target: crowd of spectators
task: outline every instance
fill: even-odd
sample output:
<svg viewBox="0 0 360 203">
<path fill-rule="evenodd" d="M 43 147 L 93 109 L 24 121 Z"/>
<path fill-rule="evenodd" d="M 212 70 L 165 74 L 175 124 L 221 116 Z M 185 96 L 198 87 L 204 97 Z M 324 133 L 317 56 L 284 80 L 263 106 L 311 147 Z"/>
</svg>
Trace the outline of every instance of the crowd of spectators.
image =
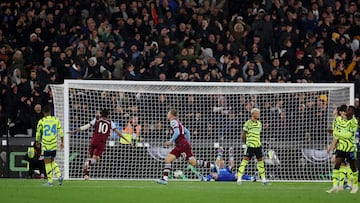
<svg viewBox="0 0 360 203">
<path fill-rule="evenodd" d="M 359 50 L 360 32 L 360 2 L 352 0 L 313 0 L 309 1 L 293 0 L 255 0 L 251 1 L 241 0 L 81 0 L 2 0 L 0 7 L 0 134 L 4 134 L 5 125 L 18 126 L 13 133 L 33 128 L 41 116 L 41 106 L 52 102 L 51 90 L 47 84 L 62 83 L 64 79 L 96 79 L 129 80 L 240 82 L 295 82 L 299 83 L 322 82 L 360 82 Z"/>
</svg>

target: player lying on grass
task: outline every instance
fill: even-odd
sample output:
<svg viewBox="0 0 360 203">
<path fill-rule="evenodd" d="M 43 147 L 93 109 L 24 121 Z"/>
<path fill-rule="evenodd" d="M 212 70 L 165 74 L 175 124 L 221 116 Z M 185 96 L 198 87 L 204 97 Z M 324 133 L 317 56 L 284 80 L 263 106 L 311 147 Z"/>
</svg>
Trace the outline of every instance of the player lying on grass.
<svg viewBox="0 0 360 203">
<path fill-rule="evenodd" d="M 219 148 L 215 163 L 215 167 L 211 168 L 211 173 L 204 178 L 203 181 L 211 181 L 212 179 L 216 181 L 237 181 L 237 172 L 231 172 L 234 167 L 234 151 L 232 147 L 229 150 L 229 163 L 227 166 L 223 158 L 223 148 Z M 247 181 L 256 181 L 256 178 L 243 173 L 242 180 Z"/>
<path fill-rule="evenodd" d="M 190 133 L 188 129 L 184 127 L 177 117 L 178 113 L 176 109 L 172 109 L 167 113 L 167 118 L 170 122 L 171 127 L 172 135 L 171 139 L 164 144 L 168 146 L 175 143 L 175 147 L 167 156 L 164 161 L 163 178 L 157 180 L 157 183 L 162 184 L 167 184 L 169 174 L 171 170 L 171 163 L 177 159 L 182 155 L 188 162 L 190 164 L 194 167 L 198 166 L 210 168 L 212 163 L 206 161 L 200 160 L 196 160 L 192 152 L 190 141 Z"/>
<path fill-rule="evenodd" d="M 333 130 L 333 140 L 329 148 L 328 147 L 328 152 L 336 146 L 335 163 L 333 170 L 333 187 L 325 192 L 331 193 L 336 192 L 343 189 L 343 187 L 339 187 L 339 180 L 345 176 L 340 173 L 340 168 L 341 164 L 346 160 L 348 161 L 351 169 L 353 173 L 353 181 L 352 179 L 353 184 L 352 188 L 351 193 L 357 193 L 358 189 L 358 172 L 356 166 L 356 134 L 358 123 L 354 115 L 355 113 L 355 106 L 349 106 L 346 111 L 346 118 L 337 117 L 337 122 L 336 126 Z"/>
<path fill-rule="evenodd" d="M 84 178 L 85 180 L 89 179 L 89 170 L 90 166 L 96 163 L 99 159 L 99 158 L 103 153 L 105 149 L 107 140 L 110 135 L 111 130 L 112 130 L 129 143 L 131 142 L 125 138 L 116 127 L 113 121 L 109 119 L 109 112 L 107 109 L 103 109 L 100 114 L 100 118 L 99 115 L 87 124 L 75 130 L 67 132 L 70 134 L 73 134 L 77 132 L 87 130 L 91 127 L 95 128 L 94 129 L 89 148 L 88 152 L 89 152 L 88 156 L 89 158 L 85 161 L 84 166 Z"/>
</svg>

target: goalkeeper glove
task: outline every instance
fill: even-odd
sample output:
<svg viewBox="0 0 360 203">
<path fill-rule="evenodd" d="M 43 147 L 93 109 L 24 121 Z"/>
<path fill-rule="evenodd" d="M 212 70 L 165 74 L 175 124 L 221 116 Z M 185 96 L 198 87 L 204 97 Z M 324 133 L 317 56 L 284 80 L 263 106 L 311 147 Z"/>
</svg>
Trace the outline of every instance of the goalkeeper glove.
<svg viewBox="0 0 360 203">
<path fill-rule="evenodd" d="M 242 147 L 242 149 L 247 149 L 247 145 L 245 144 L 243 144 Z"/>
</svg>

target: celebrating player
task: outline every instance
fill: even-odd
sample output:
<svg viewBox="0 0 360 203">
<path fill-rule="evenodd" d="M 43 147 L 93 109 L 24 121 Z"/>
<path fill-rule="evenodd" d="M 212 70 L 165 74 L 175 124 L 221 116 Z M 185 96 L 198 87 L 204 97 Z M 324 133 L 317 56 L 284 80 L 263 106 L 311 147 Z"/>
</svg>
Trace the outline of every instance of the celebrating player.
<svg viewBox="0 0 360 203">
<path fill-rule="evenodd" d="M 63 130 L 60 123 L 59 119 L 51 115 L 51 108 L 48 106 L 44 106 L 43 111 L 44 117 L 38 121 L 37 127 L 36 138 L 36 145 L 39 145 L 40 140 L 42 147 L 42 152 L 44 159 L 45 166 L 45 170 L 47 174 L 48 182 L 44 186 L 54 186 L 53 179 L 53 172 L 54 170 L 58 179 L 58 184 L 62 186 L 63 178 L 58 165 L 55 161 L 57 146 L 58 145 L 57 140 L 57 133 L 60 137 L 61 143 L 59 148 L 64 148 L 63 139 Z"/>
<path fill-rule="evenodd" d="M 171 163 L 178 158 L 182 156 L 194 167 L 198 166 L 210 168 L 212 166 L 210 162 L 205 161 L 201 160 L 197 160 L 193 155 L 190 143 L 190 133 L 188 129 L 181 124 L 177 117 L 178 113 L 176 109 L 172 109 L 168 112 L 167 117 L 170 122 L 171 127 L 172 135 L 171 139 L 164 144 L 169 147 L 171 144 L 175 143 L 175 148 L 169 153 L 165 159 L 163 174 L 163 178 L 157 180 L 157 183 L 162 184 L 167 184 L 169 174 L 171 170 Z"/>
<path fill-rule="evenodd" d="M 336 192 L 343 189 L 339 188 L 340 170 L 341 163 L 346 159 L 349 163 L 351 169 L 353 173 L 353 180 L 352 178 L 353 185 L 351 193 L 357 193 L 358 189 L 358 172 L 356 166 L 356 134 L 358 123 L 354 116 L 355 110 L 355 106 L 349 106 L 346 111 L 346 118 L 338 117 L 336 128 L 334 129 L 333 136 L 334 136 L 331 149 L 332 147 L 333 149 L 336 145 L 335 164 L 333 171 L 333 187 L 325 192 L 331 193 Z"/>
<path fill-rule="evenodd" d="M 234 151 L 232 147 L 229 150 L 229 163 L 227 166 L 223 158 L 223 148 L 219 148 L 215 163 L 215 167 L 213 167 L 210 174 L 206 176 L 206 178 L 202 180 L 205 181 L 209 181 L 213 179 L 216 181 L 236 181 L 238 177 L 236 172 L 232 172 L 232 168 L 234 167 Z M 243 174 L 242 179 L 243 180 L 252 181 L 256 181 L 256 178 L 245 174 Z"/>
<path fill-rule="evenodd" d="M 347 189 L 351 189 L 352 181 L 352 177 L 353 175 L 348 163 L 346 163 L 347 161 L 346 159 L 345 161 L 341 163 L 340 170 L 339 168 L 340 172 L 339 178 L 340 176 L 339 183 L 339 190 L 342 190 L 342 188 Z M 328 130 L 329 133 L 333 134 L 334 130 L 335 129 L 336 129 L 338 124 L 340 124 L 343 119 L 346 119 L 346 115 L 347 105 L 343 104 L 335 109 L 333 113 L 334 117 L 334 119 L 332 125 L 332 129 Z M 335 164 L 336 152 L 335 147 L 336 149 L 336 145 L 332 144 L 330 144 L 327 149 L 327 153 L 333 152 L 332 153 L 331 162 L 334 166 Z M 345 180 L 345 176 L 346 176 L 347 182 L 346 184 Z"/>
<path fill-rule="evenodd" d="M 238 170 L 238 176 L 237 183 L 240 184 L 242 183 L 242 177 L 244 173 L 247 164 L 251 158 L 255 155 L 257 159 L 257 168 L 260 174 L 261 180 L 264 185 L 269 184 L 265 177 L 264 161 L 261 143 L 260 139 L 260 135 L 262 130 L 262 124 L 260 120 L 259 121 L 260 115 L 260 109 L 254 107 L 251 111 L 251 119 L 247 120 L 243 126 L 242 139 L 243 142 L 246 143 L 243 147 L 245 149 L 242 161 L 240 166 Z"/>
<path fill-rule="evenodd" d="M 85 161 L 84 166 L 84 178 L 85 180 L 89 179 L 89 167 L 97 162 L 104 151 L 105 150 L 106 142 L 108 138 L 110 135 L 110 131 L 112 130 L 129 143 L 131 142 L 125 138 L 119 131 L 116 127 L 113 121 L 109 119 L 109 112 L 107 109 L 103 109 L 100 114 L 100 118 L 98 116 L 91 121 L 87 124 L 75 130 L 68 132 L 69 134 L 73 134 L 76 132 L 88 130 L 92 125 L 94 129 L 89 148 L 89 158 Z"/>
</svg>

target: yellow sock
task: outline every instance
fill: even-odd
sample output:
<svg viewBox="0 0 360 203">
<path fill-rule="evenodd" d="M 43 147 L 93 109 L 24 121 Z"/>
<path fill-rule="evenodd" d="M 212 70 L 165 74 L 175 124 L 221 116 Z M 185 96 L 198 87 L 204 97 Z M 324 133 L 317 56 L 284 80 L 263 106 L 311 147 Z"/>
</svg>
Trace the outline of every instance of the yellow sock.
<svg viewBox="0 0 360 203">
<path fill-rule="evenodd" d="M 61 173 L 58 165 L 54 160 L 52 163 L 52 168 L 55 172 L 57 177 L 60 177 L 61 175 Z"/>
<path fill-rule="evenodd" d="M 350 186 L 352 186 L 353 182 L 353 173 L 349 165 L 347 165 L 346 168 L 346 172 L 347 184 Z"/>
<path fill-rule="evenodd" d="M 262 160 L 263 161 L 258 161 L 257 164 L 257 168 L 259 172 L 259 174 L 262 180 L 265 180 L 266 179 L 265 176 L 264 161 Z"/>
<path fill-rule="evenodd" d="M 352 175 L 353 175 L 352 180 L 352 184 L 353 188 L 355 185 L 357 188 L 358 184 L 358 178 L 359 172 L 357 171 L 355 172 L 353 172 Z"/>
<path fill-rule="evenodd" d="M 339 171 L 339 186 L 341 189 L 344 185 L 344 183 L 347 171 L 347 167 L 343 165 L 341 165 Z"/>
<path fill-rule="evenodd" d="M 52 175 L 53 171 L 52 167 L 52 163 L 46 163 L 45 166 L 45 168 L 47 175 L 48 182 L 52 183 L 53 181 L 53 177 Z"/>
<path fill-rule="evenodd" d="M 245 160 L 243 159 L 238 170 L 238 178 L 241 178 L 243 176 L 245 169 L 246 166 L 248 162 L 248 160 Z"/>
<path fill-rule="evenodd" d="M 338 187 L 339 181 L 339 177 L 340 173 L 339 169 L 333 169 L 333 176 L 332 174 L 333 180 L 333 187 Z"/>
</svg>

